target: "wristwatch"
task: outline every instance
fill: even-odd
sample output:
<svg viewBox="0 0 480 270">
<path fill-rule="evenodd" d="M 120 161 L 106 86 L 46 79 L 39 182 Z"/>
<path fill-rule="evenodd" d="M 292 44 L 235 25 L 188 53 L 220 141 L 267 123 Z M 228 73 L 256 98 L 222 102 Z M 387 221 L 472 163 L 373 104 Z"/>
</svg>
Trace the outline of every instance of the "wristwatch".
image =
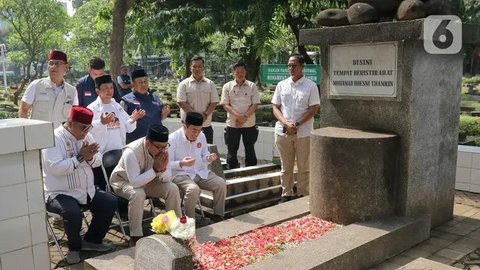
<svg viewBox="0 0 480 270">
<path fill-rule="evenodd" d="M 80 164 L 81 163 L 85 160 L 84 159 L 83 155 L 79 154 L 76 156 L 76 158 Z"/>
<path fill-rule="evenodd" d="M 297 127 L 301 125 L 301 123 L 297 121 L 296 123 L 295 121 L 295 126 Z"/>
</svg>

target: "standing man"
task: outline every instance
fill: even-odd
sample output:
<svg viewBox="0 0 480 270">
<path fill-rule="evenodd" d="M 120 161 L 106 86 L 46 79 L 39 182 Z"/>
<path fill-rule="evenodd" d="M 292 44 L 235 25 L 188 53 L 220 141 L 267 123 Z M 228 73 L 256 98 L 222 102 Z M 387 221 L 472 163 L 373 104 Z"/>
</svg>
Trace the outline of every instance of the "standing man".
<svg viewBox="0 0 480 270">
<path fill-rule="evenodd" d="M 184 196 L 184 207 L 185 213 L 188 217 L 195 218 L 195 207 L 200 195 L 200 188 L 213 192 L 213 208 L 214 214 L 212 220 L 217 222 L 223 220 L 225 209 L 226 181 L 208 169 L 208 164 L 212 162 L 218 158 L 215 153 L 209 154 L 205 135 L 201 132 L 204 116 L 197 112 L 187 112 L 181 128 L 169 135 L 170 148 L 168 149 L 169 155 L 169 159 L 172 170 L 173 183 L 177 184 L 179 188 Z"/>
<path fill-rule="evenodd" d="M 219 101 L 218 93 L 214 82 L 204 76 L 204 58 L 197 56 L 191 59 L 190 64 L 190 68 L 192 75 L 181 82 L 180 83 L 177 89 L 177 102 L 181 110 L 181 119 L 185 120 L 185 114 L 188 112 L 197 112 L 203 115 L 204 118 L 202 130 L 206 137 L 207 142 L 212 145 L 213 141 L 213 129 L 211 125 L 212 114 L 216 107 Z"/>
<path fill-rule="evenodd" d="M 164 119 L 170 114 L 170 107 L 164 105 L 157 95 L 149 91 L 149 80 L 146 73 L 143 69 L 133 71 L 131 75 L 132 81 L 132 92 L 122 97 L 121 103 L 128 115 L 132 115 L 135 110 L 139 111 L 143 109 L 145 113 L 144 117 L 138 120 L 136 129 L 132 132 L 126 134 L 126 142 L 127 144 L 141 138 L 146 136 L 150 126 L 156 124 L 161 124 Z"/>
<path fill-rule="evenodd" d="M 142 223 L 144 208 L 144 202 L 147 197 L 157 197 L 165 199 L 166 210 L 174 210 L 177 216 L 182 216 L 181 205 L 181 201 L 178 187 L 171 180 L 171 171 L 169 165 L 168 140 L 169 132 L 167 128 L 161 125 L 156 124 L 151 126 L 146 137 L 137 140 L 131 143 L 126 146 L 119 162 L 113 171 L 110 180 L 113 191 L 119 196 L 128 200 L 128 216 L 130 227 L 130 245 L 134 246 L 138 240 L 143 236 Z"/>
<path fill-rule="evenodd" d="M 253 82 L 246 80 L 246 65 L 243 63 L 237 63 L 233 68 L 234 79 L 223 86 L 221 103 L 227 112 L 226 131 L 226 135 L 225 142 L 228 148 L 227 161 L 230 170 L 239 167 L 237 156 L 240 140 L 242 136 L 245 149 L 245 166 L 253 166 L 257 165 L 257 161 L 254 146 L 258 136 L 258 129 L 255 124 L 255 112 L 260 101 L 257 87 Z"/>
<path fill-rule="evenodd" d="M 282 196 L 281 202 L 285 202 L 295 198 L 293 193 L 294 181 L 293 173 L 296 156 L 298 169 L 297 182 L 297 195 L 301 197 L 309 194 L 309 168 L 310 146 L 310 134 L 313 129 L 313 118 L 320 104 L 319 92 L 315 83 L 303 76 L 304 60 L 303 56 L 299 54 L 293 54 L 289 57 L 288 66 L 290 77 L 278 83 L 272 98 L 273 108 L 273 113 L 277 119 L 275 130 L 275 142 L 278 148 L 281 160 L 281 174 Z"/>
<path fill-rule="evenodd" d="M 83 107 L 87 107 L 91 103 L 96 100 L 98 96 L 96 92 L 95 83 L 95 79 L 100 76 L 104 75 L 105 61 L 97 57 L 92 57 L 89 62 L 88 74 L 81 78 L 77 83 L 76 88 L 78 93 L 78 97 L 79 105 Z M 117 102 L 121 102 L 121 97 L 114 84 L 114 93 L 113 97 Z"/>
<path fill-rule="evenodd" d="M 88 133 L 92 126 L 93 111 L 79 106 L 72 106 L 68 121 L 54 130 L 55 147 L 42 149 L 42 159 L 46 205 L 47 210 L 62 216 L 67 237 L 69 251 L 66 257 L 67 263 L 74 264 L 80 262 L 80 250 L 108 251 L 114 247 L 110 244 L 104 243 L 103 239 L 109 229 L 118 201 L 114 195 L 95 188 L 92 167 L 100 166 L 101 156 L 98 150 L 98 145 Z M 92 219 L 87 232 L 82 239 L 80 235 L 82 224 L 82 212 L 84 208 L 89 208 L 92 214 Z"/>
<path fill-rule="evenodd" d="M 126 65 L 122 65 L 120 68 L 120 75 L 118 75 L 117 80 L 117 82 L 120 88 L 120 93 L 122 97 L 131 92 L 131 89 L 132 85 L 130 76 L 128 74 L 128 66 Z"/>
<path fill-rule="evenodd" d="M 48 55 L 48 72 L 49 76 L 45 78 L 34 80 L 27 88 L 21 100 L 21 104 L 18 112 L 19 118 L 28 118 L 30 109 L 31 111 L 30 119 L 49 121 L 53 122 L 55 128 L 59 127 L 68 117 L 71 109 L 73 105 L 78 105 L 77 90 L 63 79 L 68 69 L 68 65 L 67 56 L 63 51 L 53 50 Z"/>
</svg>

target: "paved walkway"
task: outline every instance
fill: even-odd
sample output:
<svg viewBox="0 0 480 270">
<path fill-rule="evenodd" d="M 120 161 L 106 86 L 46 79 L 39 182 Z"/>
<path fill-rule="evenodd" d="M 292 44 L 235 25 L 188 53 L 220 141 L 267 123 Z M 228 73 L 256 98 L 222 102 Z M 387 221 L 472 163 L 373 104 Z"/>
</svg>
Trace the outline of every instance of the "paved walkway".
<svg viewBox="0 0 480 270">
<path fill-rule="evenodd" d="M 457 191 L 455 196 L 454 217 L 451 221 L 433 229 L 429 239 L 394 257 L 371 269 L 372 270 L 385 270 L 396 269 L 420 257 L 423 257 L 434 261 L 453 266 L 460 269 L 480 270 L 480 194 Z"/>
<path fill-rule="evenodd" d="M 453 266 L 461 269 L 480 270 L 480 194 L 457 191 L 455 196 L 454 215 L 454 219 L 432 230 L 430 238 L 416 246 L 370 269 L 371 270 L 385 270 L 396 269 L 420 257 L 423 257 L 435 261 Z M 65 267 L 55 246 L 50 246 L 50 252 L 52 263 L 52 269 L 83 269 L 83 263 L 67 267 Z M 116 229 L 111 229 L 107 235 L 107 239 L 115 244 L 117 250 L 123 249 L 127 247 L 128 243 L 121 239 L 121 233 Z M 99 252 L 91 252 L 85 253 L 81 252 L 84 259 L 104 254 Z M 67 251 L 66 247 L 62 247 L 65 253 Z"/>
</svg>

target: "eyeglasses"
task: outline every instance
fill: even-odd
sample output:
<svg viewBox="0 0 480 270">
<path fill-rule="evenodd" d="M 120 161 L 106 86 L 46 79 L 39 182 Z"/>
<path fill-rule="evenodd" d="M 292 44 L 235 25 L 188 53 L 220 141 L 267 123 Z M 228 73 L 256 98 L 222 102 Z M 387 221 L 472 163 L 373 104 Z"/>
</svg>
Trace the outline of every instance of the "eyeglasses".
<svg viewBox="0 0 480 270">
<path fill-rule="evenodd" d="M 60 60 L 50 60 L 49 62 L 48 60 L 48 65 L 50 66 L 61 65 L 65 65 L 66 63 L 64 61 Z"/>
<path fill-rule="evenodd" d="M 168 149 L 170 146 L 170 144 L 168 142 L 164 145 L 156 145 L 155 143 L 151 142 L 151 146 L 152 145 L 158 150 L 164 150 L 164 151 Z"/>
<path fill-rule="evenodd" d="M 90 131 L 93 127 L 92 125 L 87 125 L 76 122 L 73 123 L 78 127 L 78 128 L 84 132 L 86 132 L 86 133 Z"/>
</svg>

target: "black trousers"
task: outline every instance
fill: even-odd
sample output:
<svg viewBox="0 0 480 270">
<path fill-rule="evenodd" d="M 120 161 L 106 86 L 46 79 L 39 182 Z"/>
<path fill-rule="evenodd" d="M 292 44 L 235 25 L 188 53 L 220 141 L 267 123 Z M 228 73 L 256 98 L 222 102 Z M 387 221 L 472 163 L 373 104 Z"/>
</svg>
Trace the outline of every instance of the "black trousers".
<svg viewBox="0 0 480 270">
<path fill-rule="evenodd" d="M 227 162 L 229 166 L 229 169 L 238 168 L 239 166 L 237 155 L 237 150 L 238 152 L 241 137 L 245 148 L 245 166 L 253 166 L 257 165 L 257 160 L 254 145 L 257 140 L 258 136 L 258 128 L 255 126 L 247 128 L 239 128 L 227 127 L 225 131 L 225 142 L 227 146 L 228 151 L 227 158 Z"/>
<path fill-rule="evenodd" d="M 202 128 L 203 133 L 205 134 L 207 143 L 209 144 L 213 144 L 213 130 L 212 126 L 210 126 Z"/>
<path fill-rule="evenodd" d="M 85 241 L 98 244 L 101 243 L 109 229 L 111 222 L 117 206 L 117 198 L 113 194 L 97 189 L 93 199 L 88 198 L 87 205 L 80 205 L 77 200 L 70 196 L 62 194 L 56 196 L 54 199 L 48 198 L 46 205 L 47 211 L 58 214 L 63 217 L 65 231 L 68 241 L 69 250 L 74 251 L 79 251 L 81 248 L 81 238 L 80 233 L 82 225 L 82 210 L 89 209 L 92 214 L 92 219 L 87 232 L 84 237 Z"/>
</svg>

